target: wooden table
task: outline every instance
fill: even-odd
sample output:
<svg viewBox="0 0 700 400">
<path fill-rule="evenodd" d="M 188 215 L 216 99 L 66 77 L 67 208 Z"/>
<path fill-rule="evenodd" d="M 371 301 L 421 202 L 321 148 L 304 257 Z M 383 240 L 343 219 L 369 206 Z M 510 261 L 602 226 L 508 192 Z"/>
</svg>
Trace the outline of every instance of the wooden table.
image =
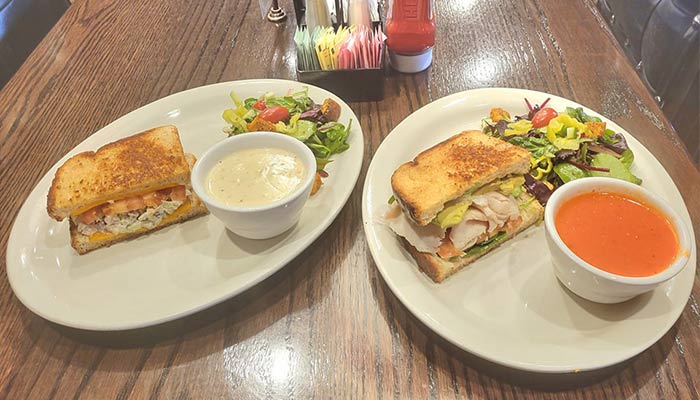
<svg viewBox="0 0 700 400">
<path fill-rule="evenodd" d="M 427 102 L 462 90 L 492 86 L 529 88 L 567 97 L 605 114 L 637 137 L 659 159 L 679 187 L 697 228 L 700 217 L 700 176 L 662 114 L 615 43 L 591 1 L 534 0 L 511 2 L 437 1 L 438 35 L 433 67 L 415 75 L 388 74 L 384 101 L 350 104 L 359 117 L 366 136 L 365 165 L 354 194 L 324 237 L 281 271 L 239 297 L 194 316 L 149 329 L 119 333 L 81 332 L 53 325 L 30 313 L 14 296 L 3 271 L 0 280 L 0 398 L 278 398 L 516 398 L 698 398 L 700 388 L 700 313 L 696 300 L 700 293 L 697 281 L 682 319 L 658 343 L 628 363 L 600 371 L 556 376 L 522 373 L 487 363 L 461 351 L 437 337 L 407 312 L 385 285 L 368 252 L 361 225 L 361 189 L 367 164 L 382 139 L 405 117 Z M 2 263 L 13 219 L 30 190 L 56 161 L 87 136 L 122 115 L 166 95 L 205 84 L 247 78 L 294 78 L 293 21 L 276 26 L 261 20 L 257 1 L 89 1 L 77 0 L 0 94 L 0 202 Z M 290 11 L 292 2 L 281 2 Z"/>
</svg>

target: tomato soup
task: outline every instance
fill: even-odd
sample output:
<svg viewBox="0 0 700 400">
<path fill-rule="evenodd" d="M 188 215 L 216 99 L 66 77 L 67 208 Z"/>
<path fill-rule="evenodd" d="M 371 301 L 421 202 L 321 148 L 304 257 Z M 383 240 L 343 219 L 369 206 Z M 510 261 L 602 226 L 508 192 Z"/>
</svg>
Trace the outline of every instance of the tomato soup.
<svg viewBox="0 0 700 400">
<path fill-rule="evenodd" d="M 614 274 L 632 277 L 644 277 L 656 274 L 666 269 L 675 259 L 679 247 L 677 234 L 667 217 L 657 209 L 636 199 L 613 193 L 590 192 L 576 196 L 563 203 L 554 218 L 556 229 L 564 243 L 577 255 L 590 264 L 600 269 Z"/>
</svg>

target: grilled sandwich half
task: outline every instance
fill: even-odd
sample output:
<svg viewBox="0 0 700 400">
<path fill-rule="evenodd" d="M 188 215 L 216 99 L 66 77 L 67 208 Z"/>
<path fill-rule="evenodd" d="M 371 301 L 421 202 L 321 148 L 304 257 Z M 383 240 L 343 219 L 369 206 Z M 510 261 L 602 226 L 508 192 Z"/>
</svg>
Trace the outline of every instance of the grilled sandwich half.
<svg viewBox="0 0 700 400">
<path fill-rule="evenodd" d="M 391 184 L 396 202 L 384 217 L 384 222 L 398 235 L 423 272 L 436 282 L 440 282 L 486 254 L 528 227 L 541 220 L 543 216 L 543 207 L 525 189 L 523 175 L 530 170 L 530 154 L 527 150 L 484 134 L 480 131 L 466 131 L 452 137 L 417 155 L 415 159 L 400 166 L 392 175 Z"/>
<path fill-rule="evenodd" d="M 57 170 L 47 197 L 47 211 L 50 216 L 59 221 L 69 218 L 70 222 L 71 245 L 80 254 L 145 234 L 208 213 L 207 209 L 190 188 L 190 172 L 196 158 L 192 155 L 184 153 L 176 126 L 161 126 L 108 144 L 97 150 L 78 154 L 69 159 Z"/>
</svg>

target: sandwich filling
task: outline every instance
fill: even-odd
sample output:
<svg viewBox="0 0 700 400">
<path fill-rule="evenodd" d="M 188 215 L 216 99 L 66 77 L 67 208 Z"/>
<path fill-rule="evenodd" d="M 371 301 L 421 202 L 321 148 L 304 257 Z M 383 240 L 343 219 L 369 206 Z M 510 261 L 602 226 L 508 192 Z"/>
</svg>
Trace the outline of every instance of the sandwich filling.
<svg viewBox="0 0 700 400">
<path fill-rule="evenodd" d="M 155 228 L 169 215 L 174 213 L 184 204 L 191 193 L 185 186 L 180 185 L 140 195 L 133 196 L 118 200 L 105 203 L 92 208 L 80 214 L 71 217 L 79 233 L 88 236 L 98 233 L 121 234 L 130 233 Z"/>
<path fill-rule="evenodd" d="M 420 226 L 409 219 L 397 204 L 393 205 L 384 217 L 385 223 L 398 235 L 405 239 L 420 252 L 434 254 L 444 259 L 480 254 L 494 247 L 506 238 L 507 233 L 517 229 L 523 221 L 523 213 L 528 212 L 528 207 L 534 200 L 522 187 L 524 179 L 521 175 L 496 181 L 476 190 L 469 191 L 459 198 L 448 203 L 428 225 Z"/>
</svg>

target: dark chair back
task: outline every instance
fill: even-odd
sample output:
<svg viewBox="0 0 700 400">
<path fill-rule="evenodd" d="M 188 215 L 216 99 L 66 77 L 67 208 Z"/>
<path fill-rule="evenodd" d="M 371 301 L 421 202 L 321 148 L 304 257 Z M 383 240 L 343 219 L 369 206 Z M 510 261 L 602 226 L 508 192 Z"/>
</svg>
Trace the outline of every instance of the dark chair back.
<svg viewBox="0 0 700 400">
<path fill-rule="evenodd" d="M 685 94 L 698 71 L 699 65 L 697 61 L 700 50 L 698 40 L 700 17 L 698 22 L 694 22 L 696 15 L 687 14 L 684 9 L 678 7 L 675 0 L 662 0 L 650 17 L 642 38 L 641 60 L 643 74 L 654 94 L 662 98 L 662 103 L 667 103 L 664 99 Z"/>
<path fill-rule="evenodd" d="M 66 0 L 0 0 L 0 89 L 2 88 L 38 44 L 68 8 L 71 4 Z"/>
<path fill-rule="evenodd" d="M 641 55 L 642 39 L 643 33 L 649 19 L 661 0 L 608 0 L 611 12 L 614 18 L 610 17 L 612 21 L 611 27 L 615 35 L 619 42 L 623 47 L 628 57 L 632 59 L 635 64 L 641 60 Z"/>
<path fill-rule="evenodd" d="M 700 73 L 700 0 L 598 0 L 598 6 L 604 18 L 609 22 L 611 29 L 632 63 L 636 66 L 638 72 L 687 147 L 695 162 L 700 163 L 700 91 L 698 84 Z"/>
</svg>

